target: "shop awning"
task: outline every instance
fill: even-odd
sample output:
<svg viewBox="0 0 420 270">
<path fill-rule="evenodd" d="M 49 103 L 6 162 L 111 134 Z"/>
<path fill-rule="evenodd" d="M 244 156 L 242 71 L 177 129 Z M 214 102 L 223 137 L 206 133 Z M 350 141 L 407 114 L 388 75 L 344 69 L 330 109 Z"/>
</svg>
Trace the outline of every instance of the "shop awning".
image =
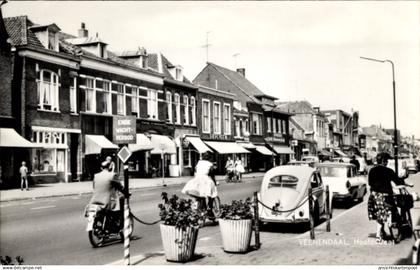
<svg viewBox="0 0 420 270">
<path fill-rule="evenodd" d="M 200 153 L 210 152 L 214 152 L 198 137 L 187 137 L 184 139 L 191 143 L 196 150 Z"/>
<path fill-rule="evenodd" d="M 253 144 L 250 142 L 237 142 L 237 144 L 238 144 L 246 149 L 256 149 L 257 147 Z"/>
<path fill-rule="evenodd" d="M 152 150 L 154 147 L 149 138 L 147 138 L 147 136 L 143 134 L 136 134 L 136 144 L 129 144 L 128 147 L 131 152 L 142 151 Z"/>
<path fill-rule="evenodd" d="M 267 148 L 268 147 L 262 146 L 256 146 L 256 151 L 257 151 L 263 155 L 272 156 L 276 154 L 274 153 Z"/>
<path fill-rule="evenodd" d="M 27 140 L 15 131 L 14 129 L 10 128 L 0 128 L 0 147 L 14 147 L 31 148 L 35 148 L 39 146 L 37 146 L 31 142 Z"/>
<path fill-rule="evenodd" d="M 162 152 L 165 154 L 176 154 L 176 148 L 175 143 L 172 139 L 167 136 L 154 134 L 151 134 L 151 142 L 154 148 L 151 150 L 151 154 L 161 154 Z"/>
<path fill-rule="evenodd" d="M 238 144 L 234 142 L 222 142 L 208 141 L 204 141 L 205 143 L 216 151 L 220 154 L 233 154 L 248 153 L 250 152 Z"/>
<path fill-rule="evenodd" d="M 114 144 L 105 137 L 106 136 L 100 135 L 85 135 L 85 155 L 94 154 L 100 154 L 102 149 L 118 149 L 118 146 Z"/>
<path fill-rule="evenodd" d="M 279 146 L 271 145 L 271 146 L 277 154 L 294 154 L 293 150 L 289 147 L 285 146 Z"/>
<path fill-rule="evenodd" d="M 339 156 L 344 157 L 348 157 L 345 153 L 338 149 L 334 149 L 334 153 L 335 151 Z"/>
</svg>

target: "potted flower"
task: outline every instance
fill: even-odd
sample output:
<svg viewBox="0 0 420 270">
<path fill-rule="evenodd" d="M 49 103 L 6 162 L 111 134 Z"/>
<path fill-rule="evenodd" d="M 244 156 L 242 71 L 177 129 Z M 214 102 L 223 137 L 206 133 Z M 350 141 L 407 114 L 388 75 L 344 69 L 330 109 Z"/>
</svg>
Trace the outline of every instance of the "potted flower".
<svg viewBox="0 0 420 270">
<path fill-rule="evenodd" d="M 235 252 L 240 253 L 247 252 L 250 246 L 250 242 L 252 233 L 253 218 L 252 203 L 250 197 L 244 201 L 241 200 L 237 201 L 233 200 L 231 204 L 227 204 L 221 205 L 221 211 L 219 219 L 219 224 L 222 238 L 223 246 L 224 251 L 229 252 Z"/>
<path fill-rule="evenodd" d="M 169 198 L 166 192 L 162 193 L 163 204 L 159 204 L 161 222 L 160 226 L 162 241 L 166 259 L 167 261 L 184 262 L 189 261 L 193 257 L 200 223 L 202 223 L 203 213 L 193 209 L 192 204 L 192 200 L 179 198 L 176 194 Z"/>
</svg>

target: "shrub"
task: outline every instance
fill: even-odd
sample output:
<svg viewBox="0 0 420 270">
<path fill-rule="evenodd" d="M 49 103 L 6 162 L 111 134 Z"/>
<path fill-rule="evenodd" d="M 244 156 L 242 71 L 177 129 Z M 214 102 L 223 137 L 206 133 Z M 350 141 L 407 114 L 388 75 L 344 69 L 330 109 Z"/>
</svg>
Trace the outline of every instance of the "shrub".
<svg viewBox="0 0 420 270">
<path fill-rule="evenodd" d="M 189 227 L 199 226 L 203 221 L 204 217 L 204 213 L 195 209 L 192 207 L 193 201 L 190 199 L 183 199 L 174 194 L 169 199 L 167 193 L 163 192 L 161 195 L 163 203 L 159 204 L 158 206 L 160 210 L 160 218 L 164 225 L 168 225 L 175 226 L 184 230 Z"/>
<path fill-rule="evenodd" d="M 231 204 L 222 204 L 220 208 L 221 211 L 220 218 L 225 219 L 234 220 L 249 219 L 253 219 L 252 201 L 249 197 L 245 201 L 241 200 L 233 200 Z"/>
</svg>

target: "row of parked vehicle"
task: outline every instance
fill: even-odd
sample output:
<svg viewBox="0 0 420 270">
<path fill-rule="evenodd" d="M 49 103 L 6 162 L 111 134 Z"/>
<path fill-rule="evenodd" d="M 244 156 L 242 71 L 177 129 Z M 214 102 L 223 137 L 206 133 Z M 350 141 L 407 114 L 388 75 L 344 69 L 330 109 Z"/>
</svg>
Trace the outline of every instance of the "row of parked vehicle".
<svg viewBox="0 0 420 270">
<path fill-rule="evenodd" d="M 318 157 L 312 156 L 306 156 L 300 161 L 291 161 L 287 165 L 275 167 L 268 171 L 264 176 L 258 196 L 261 202 L 259 211 L 261 221 L 268 223 L 298 223 L 309 222 L 308 190 L 311 186 L 314 199 L 314 219 L 318 220 L 326 215 L 327 203 L 331 206 L 333 201 L 362 202 L 367 191 L 367 174 L 371 166 L 367 165 L 363 158 L 359 158 L 360 168 L 358 172 L 355 165 L 351 164 L 349 158 L 337 158 L 327 162 L 319 162 Z M 420 167 L 419 160 L 406 158 L 398 162 L 400 177 L 407 177 L 409 172 L 415 173 L 419 171 Z M 326 195 L 325 188 L 327 184 L 329 188 L 330 201 L 326 202 Z M 395 165 L 394 160 L 389 160 L 388 167 L 394 169 Z"/>
</svg>

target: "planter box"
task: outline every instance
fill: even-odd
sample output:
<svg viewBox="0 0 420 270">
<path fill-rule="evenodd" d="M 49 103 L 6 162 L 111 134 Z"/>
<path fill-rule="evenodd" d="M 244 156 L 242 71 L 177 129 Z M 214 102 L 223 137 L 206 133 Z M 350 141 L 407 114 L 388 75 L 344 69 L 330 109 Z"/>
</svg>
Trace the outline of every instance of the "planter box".
<svg viewBox="0 0 420 270">
<path fill-rule="evenodd" d="M 161 236 L 166 259 L 168 261 L 181 262 L 185 262 L 189 261 L 193 257 L 195 249 L 198 232 L 199 228 L 193 227 L 189 227 L 183 232 L 181 228 L 177 228 L 174 226 L 160 224 Z"/>
<path fill-rule="evenodd" d="M 221 233 L 224 251 L 228 252 L 232 252 L 243 253 L 248 251 L 250 244 L 252 233 L 252 220 L 249 219 L 245 220 L 231 220 L 219 219 L 219 225 Z"/>
</svg>

